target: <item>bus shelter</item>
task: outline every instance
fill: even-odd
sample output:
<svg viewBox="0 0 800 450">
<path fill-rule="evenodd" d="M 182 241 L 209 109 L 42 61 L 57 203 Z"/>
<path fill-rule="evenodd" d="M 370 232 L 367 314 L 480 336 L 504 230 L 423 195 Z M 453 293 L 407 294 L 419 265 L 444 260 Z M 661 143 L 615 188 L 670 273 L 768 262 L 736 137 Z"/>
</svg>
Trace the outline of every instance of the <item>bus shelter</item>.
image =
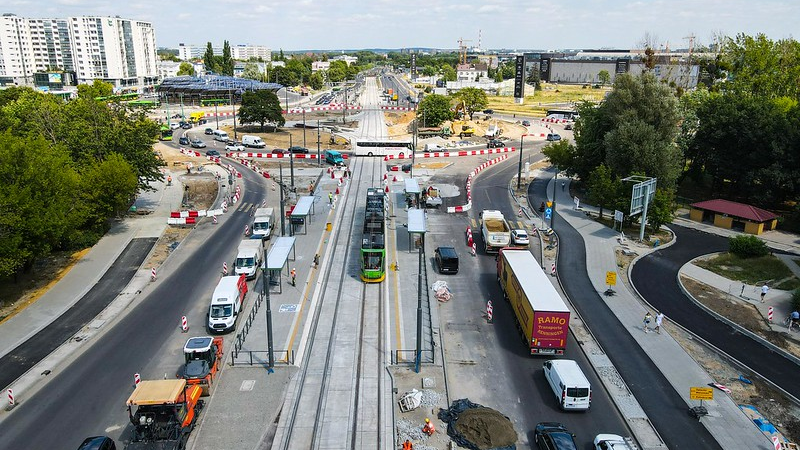
<svg viewBox="0 0 800 450">
<path fill-rule="evenodd" d="M 413 205 L 419 206 L 421 190 L 417 178 L 408 178 L 404 180 L 404 189 L 406 196 L 406 201 L 408 206 L 411 207 L 412 205 L 412 198 L 413 200 Z"/>
<path fill-rule="evenodd" d="M 427 229 L 426 218 L 426 212 L 422 209 L 410 209 L 408 212 L 408 219 L 407 228 L 409 236 L 409 252 L 415 249 L 424 248 L 424 240 Z"/>
<path fill-rule="evenodd" d="M 307 234 L 307 228 L 309 220 L 314 213 L 314 204 L 315 196 L 301 196 L 290 213 L 290 221 L 293 230 L 296 225 L 303 225 L 304 234 Z"/>
<path fill-rule="evenodd" d="M 291 252 L 292 257 L 292 261 L 296 260 L 295 244 L 296 242 L 296 237 L 276 237 L 273 241 L 265 261 L 265 268 L 268 274 L 269 284 L 278 286 L 278 293 L 282 293 L 281 273 L 283 268 L 286 266 L 287 276 L 291 273 L 287 263 Z"/>
</svg>

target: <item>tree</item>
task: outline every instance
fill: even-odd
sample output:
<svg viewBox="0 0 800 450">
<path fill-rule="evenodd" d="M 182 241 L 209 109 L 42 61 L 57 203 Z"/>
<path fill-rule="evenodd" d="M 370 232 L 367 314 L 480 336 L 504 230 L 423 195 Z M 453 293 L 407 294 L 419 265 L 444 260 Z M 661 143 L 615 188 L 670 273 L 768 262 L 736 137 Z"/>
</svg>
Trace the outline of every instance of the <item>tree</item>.
<svg viewBox="0 0 800 450">
<path fill-rule="evenodd" d="M 107 219 L 125 212 L 129 206 L 137 191 L 137 177 L 134 169 L 121 155 L 111 152 L 105 160 L 99 161 L 85 169 L 81 177 L 81 192 L 89 211 L 87 218 L 87 226 L 91 229 L 101 233 L 107 230 Z"/>
<path fill-rule="evenodd" d="M 179 69 L 177 73 L 177 76 L 182 76 L 186 75 L 191 76 L 195 76 L 196 74 L 194 67 L 191 63 L 187 62 L 182 62 L 179 67 Z"/>
<path fill-rule="evenodd" d="M 418 123 L 423 124 L 422 126 L 439 127 L 445 120 L 451 120 L 453 116 L 453 112 L 451 109 L 451 103 L 449 97 L 442 95 L 432 94 L 424 97 L 419 104 L 416 115 Z"/>
<path fill-rule="evenodd" d="M 231 52 L 229 41 L 225 40 L 223 44 L 223 52 L 222 59 L 220 65 L 220 72 L 224 75 L 233 76 L 234 70 L 234 63 Z"/>
<path fill-rule="evenodd" d="M 214 53 L 213 48 L 211 42 L 208 42 L 206 50 L 203 57 L 204 67 L 207 72 L 219 73 L 218 65 Z"/>
<path fill-rule="evenodd" d="M 601 70 L 598 74 L 598 78 L 600 82 L 603 86 L 607 85 L 610 81 L 611 78 L 609 72 L 606 70 Z"/>
<path fill-rule="evenodd" d="M 113 85 L 101 80 L 95 79 L 91 85 L 87 84 L 79 84 L 77 87 L 79 98 L 84 98 L 95 99 L 101 97 L 108 97 L 113 95 Z"/>
<path fill-rule="evenodd" d="M 262 72 L 261 72 L 257 64 L 252 62 L 245 63 L 245 65 L 241 75 L 242 78 L 250 79 L 258 81 L 264 81 L 264 76 Z"/>
<path fill-rule="evenodd" d="M 309 85 L 312 89 L 317 90 L 321 90 L 324 85 L 324 79 L 321 73 L 320 72 L 316 72 L 311 75 L 311 76 L 309 80 Z"/>
<path fill-rule="evenodd" d="M 668 190 L 657 188 L 653 200 L 648 206 L 647 217 L 647 221 L 653 231 L 656 232 L 664 225 L 672 222 L 674 215 L 674 195 L 672 190 Z"/>
<path fill-rule="evenodd" d="M 241 123 L 259 123 L 263 133 L 267 122 L 275 123 L 279 127 L 285 125 L 285 120 L 282 114 L 280 102 L 277 96 L 273 91 L 265 90 L 260 90 L 252 92 L 245 92 L 242 96 L 242 104 L 238 112 Z"/>
<path fill-rule="evenodd" d="M 800 97 L 800 43 L 792 39 L 773 41 L 769 39 L 762 33 L 755 36 L 740 34 L 733 39 L 729 38 L 722 43 L 722 60 L 729 69 L 729 81 L 721 85 L 725 91 L 744 93 L 760 97 L 769 98 L 787 97 L 796 98 Z"/>
<path fill-rule="evenodd" d="M 613 205 L 621 189 L 622 184 L 619 178 L 615 178 L 608 167 L 602 164 L 591 173 L 587 182 L 587 186 L 589 201 L 594 205 L 599 207 L 599 215 L 602 220 L 604 208 Z"/>
<path fill-rule="evenodd" d="M 425 65 L 422 70 L 422 74 L 425 76 L 433 76 L 435 75 L 437 71 L 435 66 L 431 65 Z"/>
<path fill-rule="evenodd" d="M 568 140 L 561 140 L 559 141 L 549 142 L 542 150 L 542 154 L 547 157 L 551 164 L 558 167 L 560 170 L 572 174 L 571 169 L 574 165 L 575 153 L 575 146 L 571 144 Z"/>
<path fill-rule="evenodd" d="M 444 64 L 441 69 L 442 76 L 445 81 L 456 81 L 457 79 L 457 73 L 453 67 L 448 64 Z"/>
<path fill-rule="evenodd" d="M 454 98 L 463 103 L 471 119 L 474 112 L 484 109 L 488 104 L 488 99 L 485 91 L 477 88 L 469 87 L 460 90 L 454 94 Z"/>
</svg>

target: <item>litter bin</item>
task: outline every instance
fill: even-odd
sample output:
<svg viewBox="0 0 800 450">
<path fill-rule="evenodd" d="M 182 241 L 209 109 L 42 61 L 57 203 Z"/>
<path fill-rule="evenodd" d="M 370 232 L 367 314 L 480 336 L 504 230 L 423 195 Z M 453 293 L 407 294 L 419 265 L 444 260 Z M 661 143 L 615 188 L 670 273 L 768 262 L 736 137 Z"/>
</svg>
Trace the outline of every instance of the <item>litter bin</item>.
<svg viewBox="0 0 800 450">
<path fill-rule="evenodd" d="M 331 231 L 332 229 L 332 224 L 333 223 L 329 222 L 327 223 L 326 224 L 326 231 Z"/>
</svg>

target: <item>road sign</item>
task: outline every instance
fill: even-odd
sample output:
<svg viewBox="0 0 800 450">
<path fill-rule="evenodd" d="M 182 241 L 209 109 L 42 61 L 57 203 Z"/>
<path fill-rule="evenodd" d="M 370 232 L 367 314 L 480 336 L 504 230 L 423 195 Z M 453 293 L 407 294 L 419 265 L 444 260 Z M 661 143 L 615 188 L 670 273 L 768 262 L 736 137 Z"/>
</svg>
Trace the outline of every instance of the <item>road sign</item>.
<svg viewBox="0 0 800 450">
<path fill-rule="evenodd" d="M 713 388 L 707 387 L 690 387 L 690 400 L 713 400 Z"/>
<path fill-rule="evenodd" d="M 549 207 L 545 209 L 545 219 L 550 219 L 552 215 L 552 208 Z"/>
<path fill-rule="evenodd" d="M 552 201 L 547 201 L 546 204 L 547 207 L 550 208 L 552 207 L 553 203 Z"/>
<path fill-rule="evenodd" d="M 616 285 L 616 272 L 611 271 L 607 271 L 606 274 L 606 284 L 610 286 L 612 286 Z"/>
</svg>

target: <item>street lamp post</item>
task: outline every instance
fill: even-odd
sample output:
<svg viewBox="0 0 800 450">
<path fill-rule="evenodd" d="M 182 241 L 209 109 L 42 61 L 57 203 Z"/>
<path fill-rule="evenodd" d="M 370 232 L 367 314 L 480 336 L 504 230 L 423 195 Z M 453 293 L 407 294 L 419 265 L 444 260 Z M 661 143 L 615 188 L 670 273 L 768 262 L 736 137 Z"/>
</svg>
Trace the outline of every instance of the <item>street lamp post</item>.
<svg viewBox="0 0 800 450">
<path fill-rule="evenodd" d="M 294 154 L 292 150 L 293 144 L 292 136 L 290 132 L 289 137 L 290 142 L 289 144 L 290 166 L 290 185 L 293 189 L 294 185 L 294 179 L 293 164 Z"/>
<path fill-rule="evenodd" d="M 306 148 L 306 108 L 304 107 L 302 108 L 303 126 L 303 147 Z"/>
<path fill-rule="evenodd" d="M 229 100 L 233 108 L 233 122 L 234 140 L 238 140 L 237 132 L 236 127 L 237 129 L 236 120 L 236 116 L 235 103 L 233 102 L 233 98 L 232 93 L 229 89 Z"/>
<path fill-rule="evenodd" d="M 216 101 L 215 103 L 215 111 L 216 125 L 216 129 L 219 130 L 219 122 L 218 105 Z"/>
<path fill-rule="evenodd" d="M 517 190 L 519 190 L 521 186 L 521 176 L 523 156 L 523 145 L 524 137 L 528 135 L 529 134 L 522 134 L 520 138 L 519 161 L 518 165 L 518 169 Z"/>
<path fill-rule="evenodd" d="M 280 206 L 281 228 L 281 236 L 284 236 L 285 232 L 285 210 L 284 187 L 282 173 L 283 166 L 281 163 L 279 166 L 280 182 L 279 180 L 280 194 Z"/>
<path fill-rule="evenodd" d="M 262 279 L 263 299 L 266 303 L 266 319 L 267 331 L 268 353 L 268 372 L 271 373 L 274 366 L 273 330 L 272 329 L 272 318 L 271 301 L 269 291 L 269 283 L 266 264 L 266 258 L 264 258 L 262 269 Z M 262 239 L 263 254 L 267 255 L 266 244 L 266 240 Z"/>
<path fill-rule="evenodd" d="M 317 153 L 318 167 L 321 166 L 320 151 L 320 120 L 317 120 Z"/>
</svg>

